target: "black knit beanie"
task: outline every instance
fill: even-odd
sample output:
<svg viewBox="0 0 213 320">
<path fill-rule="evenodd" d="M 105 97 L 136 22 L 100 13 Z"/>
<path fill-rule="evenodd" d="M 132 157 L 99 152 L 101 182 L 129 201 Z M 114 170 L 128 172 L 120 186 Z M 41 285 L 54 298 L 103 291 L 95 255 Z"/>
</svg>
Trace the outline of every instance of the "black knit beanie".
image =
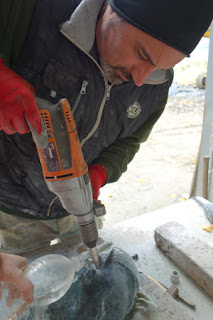
<svg viewBox="0 0 213 320">
<path fill-rule="evenodd" d="M 211 23 L 213 16 L 213 0 L 109 0 L 109 4 L 114 11 L 128 22 L 150 35 L 188 56 L 192 52 Z"/>
</svg>

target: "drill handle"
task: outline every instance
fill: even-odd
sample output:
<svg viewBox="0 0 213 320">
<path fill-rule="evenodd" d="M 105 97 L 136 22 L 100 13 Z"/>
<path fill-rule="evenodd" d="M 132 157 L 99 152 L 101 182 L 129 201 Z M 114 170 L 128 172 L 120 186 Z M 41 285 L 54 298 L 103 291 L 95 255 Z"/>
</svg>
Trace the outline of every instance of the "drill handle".
<svg viewBox="0 0 213 320">
<path fill-rule="evenodd" d="M 26 118 L 26 120 L 31 131 L 33 139 L 37 147 L 41 149 L 45 149 L 48 145 L 48 137 L 47 132 L 42 119 L 41 118 L 42 124 L 42 130 L 40 136 L 37 132 L 32 126 Z"/>
<path fill-rule="evenodd" d="M 33 139 L 37 147 L 41 149 L 45 149 L 48 145 L 48 135 L 43 121 L 41 116 L 41 120 L 42 128 L 40 136 L 35 129 L 32 126 L 29 122 L 27 118 L 26 119 L 27 122 L 32 134 Z M 46 101 L 42 99 L 36 97 L 35 99 L 38 106 L 43 100 L 46 104 Z"/>
</svg>

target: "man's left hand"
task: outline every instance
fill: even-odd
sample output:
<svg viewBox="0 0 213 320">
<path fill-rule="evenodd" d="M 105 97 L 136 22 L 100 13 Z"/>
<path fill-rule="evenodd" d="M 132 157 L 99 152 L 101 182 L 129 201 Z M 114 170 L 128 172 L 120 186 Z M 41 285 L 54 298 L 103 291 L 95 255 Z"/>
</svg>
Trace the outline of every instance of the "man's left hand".
<svg viewBox="0 0 213 320">
<path fill-rule="evenodd" d="M 90 179 L 91 180 L 91 184 L 93 191 L 93 199 L 97 200 L 99 195 L 99 191 L 102 186 L 106 183 L 107 178 L 107 174 L 105 169 L 103 166 L 96 164 L 92 164 L 94 165 L 89 166 L 88 170 Z"/>
</svg>

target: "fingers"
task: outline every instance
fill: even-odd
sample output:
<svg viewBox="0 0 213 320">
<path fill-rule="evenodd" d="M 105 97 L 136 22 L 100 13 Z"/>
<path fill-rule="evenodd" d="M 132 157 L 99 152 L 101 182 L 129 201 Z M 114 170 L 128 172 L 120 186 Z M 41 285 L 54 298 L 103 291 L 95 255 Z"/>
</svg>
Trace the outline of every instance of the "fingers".
<svg viewBox="0 0 213 320">
<path fill-rule="evenodd" d="M 15 299 L 21 298 L 21 293 L 17 288 L 10 284 L 8 287 L 8 292 L 9 290 L 8 295 L 6 301 L 6 306 L 9 307 L 12 305 Z"/>
<path fill-rule="evenodd" d="M 0 281 L 6 282 L 9 283 L 15 287 L 13 287 L 9 286 L 9 295 L 7 301 L 7 302 L 10 306 L 16 298 L 20 296 L 20 291 L 22 297 L 26 303 L 32 303 L 33 299 L 34 291 L 34 287 L 31 281 L 24 275 L 23 271 L 27 266 L 28 264 L 27 259 L 19 256 L 6 254 L 0 254 Z M 19 292 L 17 290 L 18 288 Z"/>
<path fill-rule="evenodd" d="M 13 283 L 20 292 L 21 290 L 21 294 L 23 299 L 27 304 L 31 304 L 33 300 L 34 294 L 34 287 L 32 283 L 29 279 L 24 276 L 23 272 L 20 272 L 17 276 L 14 283 Z"/>
<path fill-rule="evenodd" d="M 17 132 L 21 134 L 24 134 L 30 131 L 29 127 L 27 123 L 23 114 L 19 114 L 21 115 L 14 116 L 11 120 L 9 117 L 6 119 L 3 114 L 1 117 L 1 121 L 0 130 L 2 130 L 7 134 L 11 135 Z"/>
<path fill-rule="evenodd" d="M 30 102 L 30 107 L 26 108 L 26 105 L 25 108 L 25 115 L 29 122 L 32 126 L 37 132 L 39 134 L 41 134 L 42 127 L 41 118 L 40 112 L 36 103 L 34 97 L 32 102 L 30 98 L 31 104 Z M 24 104 L 28 104 L 29 107 L 29 105 L 27 99 L 25 99 Z"/>
<path fill-rule="evenodd" d="M 0 60 L 0 130 L 2 130 L 8 134 L 12 134 L 16 132 L 23 134 L 29 132 L 29 128 L 27 123 L 25 117 L 26 116 L 30 123 L 37 132 L 41 135 L 41 120 L 40 113 L 35 100 L 34 96 L 35 92 L 32 86 L 29 84 L 22 78 L 3 64 L 3 60 Z"/>
<path fill-rule="evenodd" d="M 34 287 L 31 281 L 24 275 L 23 270 L 26 266 L 25 265 L 21 263 L 22 264 L 17 265 L 10 270 L 9 278 L 9 282 L 16 288 L 21 292 L 21 295 L 23 299 L 26 303 L 32 303 L 33 299 L 34 291 Z M 17 290 L 12 290 L 11 288 L 11 300 L 14 300 L 18 295 Z"/>
<path fill-rule="evenodd" d="M 21 134 L 25 134 L 29 132 L 30 130 L 30 129 L 26 121 L 25 117 L 23 113 L 22 113 L 18 116 L 13 118 L 12 121 L 12 125 L 14 129 L 14 131 L 19 133 Z"/>
<path fill-rule="evenodd" d="M 16 316 L 19 318 L 23 313 L 25 311 L 28 309 L 28 305 L 24 303 L 25 304 L 22 304 L 18 310 L 16 312 Z"/>
<path fill-rule="evenodd" d="M 1 121 L 0 130 L 3 130 L 6 134 L 11 135 L 15 133 L 16 132 L 15 128 L 14 128 L 12 123 L 9 121 L 5 121 L 2 117 Z"/>
<path fill-rule="evenodd" d="M 21 133 L 19 134 L 24 134 L 29 133 L 30 129 L 27 123 L 26 118 L 28 119 L 28 120 L 32 125 L 35 130 L 40 134 L 41 132 L 41 118 L 40 113 L 35 101 L 34 100 L 32 105 L 31 96 L 30 99 L 26 98 L 23 100 L 19 101 L 19 105 L 17 105 L 15 113 L 10 113 L 7 111 L 3 112 L 0 112 L 0 130 L 3 130 L 5 133 L 10 135 L 15 133 L 16 132 Z M 28 102 L 29 99 L 29 104 Z"/>
<path fill-rule="evenodd" d="M 17 114 L 13 114 L 12 122 L 13 126 L 17 132 L 22 134 L 26 133 L 30 131 L 30 129 L 27 123 L 26 118 L 32 126 L 37 132 L 39 134 L 41 134 L 41 119 L 40 112 L 37 105 L 35 100 L 34 97 L 28 88 L 28 93 L 19 91 L 19 93 L 16 97 L 16 102 L 18 105 L 18 109 L 19 107 Z"/>
</svg>

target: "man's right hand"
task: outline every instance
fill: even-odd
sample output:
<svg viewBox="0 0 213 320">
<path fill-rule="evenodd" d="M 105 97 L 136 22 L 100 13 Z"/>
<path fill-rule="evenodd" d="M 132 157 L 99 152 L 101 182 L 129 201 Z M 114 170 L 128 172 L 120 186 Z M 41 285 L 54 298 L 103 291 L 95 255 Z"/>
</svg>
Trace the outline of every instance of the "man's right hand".
<svg viewBox="0 0 213 320">
<path fill-rule="evenodd" d="M 3 59 L 0 59 L 0 130 L 3 130 L 5 133 L 10 134 L 17 132 L 21 134 L 24 134 L 30 131 L 29 127 L 26 121 L 26 117 L 30 123 L 37 132 L 41 135 L 41 119 L 39 110 L 36 103 L 33 95 L 29 87 L 26 83 L 24 79 L 4 65 Z"/>
</svg>

